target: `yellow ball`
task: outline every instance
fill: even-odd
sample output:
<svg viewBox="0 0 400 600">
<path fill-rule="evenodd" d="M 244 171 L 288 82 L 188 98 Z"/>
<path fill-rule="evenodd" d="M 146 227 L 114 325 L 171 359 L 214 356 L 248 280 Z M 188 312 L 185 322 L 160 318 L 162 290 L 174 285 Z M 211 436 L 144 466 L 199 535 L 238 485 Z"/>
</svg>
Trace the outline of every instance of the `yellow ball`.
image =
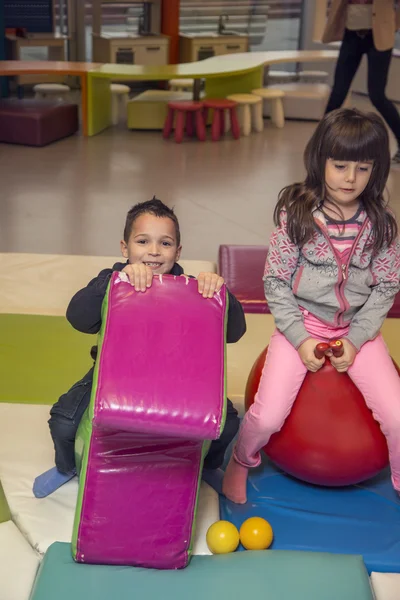
<svg viewBox="0 0 400 600">
<path fill-rule="evenodd" d="M 214 554 L 221 554 L 233 552 L 236 550 L 239 544 L 239 533 L 236 527 L 228 521 L 220 520 L 211 525 L 208 530 L 206 536 L 206 540 L 209 550 Z"/>
<path fill-rule="evenodd" d="M 252 517 L 243 522 L 239 532 L 241 544 L 248 550 L 260 550 L 267 549 L 271 544 L 273 540 L 273 531 L 271 526 L 265 519 L 258 517 Z"/>
</svg>

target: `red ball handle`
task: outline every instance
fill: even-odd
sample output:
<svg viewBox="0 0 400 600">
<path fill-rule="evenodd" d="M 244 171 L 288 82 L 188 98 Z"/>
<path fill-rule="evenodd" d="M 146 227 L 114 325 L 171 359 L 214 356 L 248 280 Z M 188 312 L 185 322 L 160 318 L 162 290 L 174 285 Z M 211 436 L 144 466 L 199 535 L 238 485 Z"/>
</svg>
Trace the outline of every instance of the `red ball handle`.
<svg viewBox="0 0 400 600">
<path fill-rule="evenodd" d="M 341 357 L 344 353 L 344 349 L 342 341 L 338 340 L 332 340 L 329 342 L 329 346 L 332 351 L 333 357 L 337 358 Z"/>
<path fill-rule="evenodd" d="M 330 345 L 327 343 L 320 343 L 318 344 L 317 344 L 314 350 L 314 354 L 317 359 L 321 359 L 325 356 L 326 352 L 330 349 Z"/>
<path fill-rule="evenodd" d="M 316 345 L 314 352 L 316 358 L 321 359 L 325 356 L 327 351 L 331 350 L 334 357 L 337 358 L 343 356 L 344 350 L 343 343 L 339 340 L 332 340 L 328 343 L 320 343 Z"/>
</svg>

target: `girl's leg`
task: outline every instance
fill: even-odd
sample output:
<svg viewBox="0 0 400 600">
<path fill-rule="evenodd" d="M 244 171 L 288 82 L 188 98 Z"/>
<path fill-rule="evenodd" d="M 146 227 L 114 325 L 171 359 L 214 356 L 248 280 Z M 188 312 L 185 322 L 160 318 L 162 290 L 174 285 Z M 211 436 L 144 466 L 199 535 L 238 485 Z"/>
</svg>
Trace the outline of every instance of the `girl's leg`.
<svg viewBox="0 0 400 600">
<path fill-rule="evenodd" d="M 387 440 L 393 485 L 396 491 L 400 492 L 400 378 L 394 366 L 381 335 L 373 340 L 366 343 L 357 355 L 353 365 L 349 368 L 348 373 L 364 397 L 367 405 L 380 425 Z"/>
<path fill-rule="evenodd" d="M 223 493 L 234 502 L 241 503 L 246 502 L 246 485 L 248 468 L 258 466 L 261 460 L 260 455 L 260 450 L 268 441 L 271 435 L 280 430 L 291 409 L 306 374 L 306 368 L 302 362 L 297 351 L 280 332 L 275 331 L 271 339 L 259 386 L 254 403 L 244 417 L 233 456 L 226 470 L 223 485 Z"/>
</svg>

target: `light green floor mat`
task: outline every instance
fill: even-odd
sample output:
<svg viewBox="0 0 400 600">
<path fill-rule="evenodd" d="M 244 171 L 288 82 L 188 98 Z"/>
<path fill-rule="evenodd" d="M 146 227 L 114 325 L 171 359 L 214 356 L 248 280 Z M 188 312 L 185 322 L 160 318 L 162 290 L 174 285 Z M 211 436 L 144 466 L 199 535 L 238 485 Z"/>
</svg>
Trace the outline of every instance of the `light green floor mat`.
<svg viewBox="0 0 400 600">
<path fill-rule="evenodd" d="M 2 523 L 11 519 L 11 515 L 9 509 L 3 490 L 2 486 L 0 481 L 0 523 Z"/>
<path fill-rule="evenodd" d="M 92 365 L 89 348 L 96 343 L 97 336 L 83 334 L 74 330 L 64 317 L 0 314 L 0 402 L 40 404 L 53 404 L 61 394 L 68 390 L 71 385 L 81 378 Z"/>
</svg>

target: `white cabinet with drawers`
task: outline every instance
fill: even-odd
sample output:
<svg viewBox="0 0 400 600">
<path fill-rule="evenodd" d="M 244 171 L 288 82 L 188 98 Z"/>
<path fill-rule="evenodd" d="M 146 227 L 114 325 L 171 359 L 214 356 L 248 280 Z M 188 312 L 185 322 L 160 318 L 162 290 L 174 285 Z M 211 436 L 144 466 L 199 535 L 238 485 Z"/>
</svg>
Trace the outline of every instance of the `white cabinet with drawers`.
<svg viewBox="0 0 400 600">
<path fill-rule="evenodd" d="M 212 33 L 208 34 L 189 34 L 180 36 L 180 63 L 192 62 L 205 59 L 214 56 L 236 53 L 246 52 L 248 49 L 248 36 L 239 34 L 237 35 L 222 35 Z"/>
<path fill-rule="evenodd" d="M 161 65 L 168 64 L 169 44 L 169 37 L 160 35 L 154 36 L 116 36 L 112 34 L 105 34 L 99 35 L 93 34 L 93 61 L 103 63 L 131 64 L 140 65 Z"/>
</svg>

